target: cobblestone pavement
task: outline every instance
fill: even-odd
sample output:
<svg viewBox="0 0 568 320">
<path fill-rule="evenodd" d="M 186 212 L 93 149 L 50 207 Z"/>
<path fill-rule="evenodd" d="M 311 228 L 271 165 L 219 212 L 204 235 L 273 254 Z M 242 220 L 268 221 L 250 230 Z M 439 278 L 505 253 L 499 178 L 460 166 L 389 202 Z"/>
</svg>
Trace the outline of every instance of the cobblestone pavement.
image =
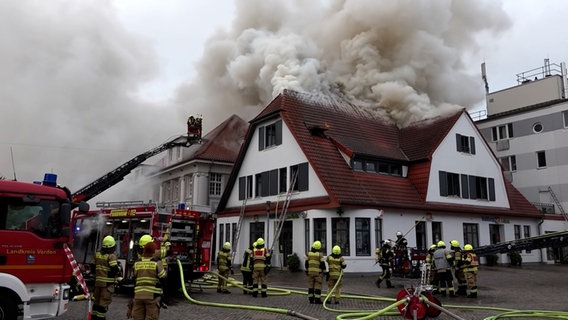
<svg viewBox="0 0 568 320">
<path fill-rule="evenodd" d="M 293 273 L 286 271 L 272 270 L 268 276 L 269 290 L 269 298 L 254 298 L 249 295 L 244 295 L 238 287 L 230 288 L 232 294 L 219 294 L 208 283 L 201 287 L 192 286 L 189 292 L 192 302 L 188 301 L 181 293 L 173 299 L 172 305 L 161 311 L 160 319 L 198 319 L 202 320 L 237 319 L 265 320 L 302 318 L 309 319 L 334 319 L 346 313 L 364 311 L 369 313 L 383 309 L 394 302 L 398 293 L 405 288 L 416 286 L 420 279 L 400 278 L 392 278 L 395 289 L 377 288 L 374 283 L 379 273 L 346 274 L 343 283 L 343 297 L 339 304 L 328 305 L 332 310 L 326 310 L 323 306 L 309 303 L 306 294 L 306 277 L 303 272 Z M 539 265 L 524 265 L 520 268 L 501 266 L 480 268 L 478 283 L 479 297 L 475 299 L 460 297 L 455 298 L 436 296 L 441 302 L 443 307 L 453 314 L 442 313 L 437 319 L 477 319 L 481 319 L 505 312 L 500 309 L 485 309 L 488 307 L 521 310 L 544 310 L 568 312 L 568 265 Z M 130 297 L 116 294 L 107 314 L 107 319 L 126 319 L 126 305 Z M 56 319 L 86 319 L 87 301 L 77 301 L 71 303 L 69 311 Z M 377 317 L 379 319 L 403 319 L 399 313 Z M 234 278 L 238 283 L 242 279 L 239 273 L 235 272 Z M 264 311 L 250 310 L 249 307 L 265 307 Z M 287 315 L 285 311 L 296 312 L 299 316 Z M 208 303 L 218 304 L 217 306 L 203 305 Z M 359 315 L 348 319 L 355 319 L 363 316 Z M 324 283 L 324 293 L 327 288 Z"/>
</svg>

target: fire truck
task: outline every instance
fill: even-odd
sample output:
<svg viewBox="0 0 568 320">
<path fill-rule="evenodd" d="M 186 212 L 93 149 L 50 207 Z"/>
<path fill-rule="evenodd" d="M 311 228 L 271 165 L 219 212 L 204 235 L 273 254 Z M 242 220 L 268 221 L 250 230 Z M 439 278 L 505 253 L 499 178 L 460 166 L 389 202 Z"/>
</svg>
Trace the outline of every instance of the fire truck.
<svg viewBox="0 0 568 320">
<path fill-rule="evenodd" d="M 151 235 L 159 248 L 166 242 L 170 243 L 168 254 L 164 259 L 169 270 L 167 286 L 168 290 L 175 291 L 180 288 L 180 276 L 178 270 L 177 259 L 181 262 L 184 272 L 184 279 L 192 280 L 200 278 L 210 269 L 211 261 L 211 244 L 214 224 L 215 222 L 210 213 L 181 209 L 175 209 L 169 212 L 160 210 L 155 203 L 144 203 L 140 201 L 126 201 L 124 202 L 101 202 L 97 203 L 98 210 L 93 210 L 86 212 L 77 211 L 73 213 L 72 221 L 73 247 L 74 254 L 79 264 L 84 271 L 84 276 L 90 286 L 94 282 L 93 261 L 93 256 L 102 238 L 107 235 L 113 236 L 117 244 L 117 254 L 118 260 L 123 270 L 123 279 L 116 284 L 120 292 L 130 292 L 134 289 L 133 272 L 133 267 L 139 256 L 138 240 L 145 234 Z"/>
<path fill-rule="evenodd" d="M 20 317 L 24 319 L 44 319 L 61 315 L 67 311 L 70 295 L 70 282 L 73 271 L 65 250 L 69 234 L 69 224 L 72 208 L 79 206 L 78 212 L 85 212 L 89 209 L 87 203 L 73 204 L 71 200 L 71 194 L 68 189 L 57 186 L 57 176 L 53 174 L 46 174 L 43 181 L 34 183 L 14 181 L 0 180 L 0 319 L 14 320 Z"/>
</svg>

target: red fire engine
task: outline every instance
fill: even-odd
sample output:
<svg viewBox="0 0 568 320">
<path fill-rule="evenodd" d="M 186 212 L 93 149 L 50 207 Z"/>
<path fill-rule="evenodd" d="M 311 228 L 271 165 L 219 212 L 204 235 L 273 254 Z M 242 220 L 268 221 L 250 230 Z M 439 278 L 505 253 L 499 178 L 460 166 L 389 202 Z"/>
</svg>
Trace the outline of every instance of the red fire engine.
<svg viewBox="0 0 568 320">
<path fill-rule="evenodd" d="M 89 284 L 94 281 L 94 274 L 88 271 L 92 268 L 93 255 L 103 236 L 111 235 L 115 238 L 117 245 L 117 253 L 118 259 L 123 268 L 123 278 L 118 284 L 118 289 L 128 291 L 133 289 L 133 267 L 138 258 L 138 241 L 143 235 L 148 234 L 152 236 L 159 248 L 166 242 L 170 243 L 169 253 L 165 259 L 169 269 L 168 282 L 168 290 L 177 290 L 180 286 L 180 279 L 176 259 L 181 261 L 184 271 L 184 278 L 190 280 L 200 278 L 209 270 L 211 262 L 211 244 L 214 221 L 210 214 L 195 211 L 178 209 L 168 212 L 160 211 L 154 203 L 145 204 L 140 201 L 128 201 L 126 202 L 100 202 L 96 205 L 101 209 L 84 212 L 74 212 L 72 219 L 73 237 L 73 248 L 74 254 L 80 266 L 85 270 L 84 275 Z"/>
<path fill-rule="evenodd" d="M 57 187 L 55 174 L 46 174 L 43 182 L 31 183 L 14 181 L 0 180 L 0 319 L 17 319 L 20 315 L 24 319 L 45 319 L 60 315 L 67 311 L 70 294 L 70 282 L 73 271 L 64 248 L 68 239 L 71 210 L 76 205 L 71 203 L 71 193 L 65 188 Z M 88 204 L 82 202 L 79 206 L 81 211 L 88 211 Z"/>
</svg>

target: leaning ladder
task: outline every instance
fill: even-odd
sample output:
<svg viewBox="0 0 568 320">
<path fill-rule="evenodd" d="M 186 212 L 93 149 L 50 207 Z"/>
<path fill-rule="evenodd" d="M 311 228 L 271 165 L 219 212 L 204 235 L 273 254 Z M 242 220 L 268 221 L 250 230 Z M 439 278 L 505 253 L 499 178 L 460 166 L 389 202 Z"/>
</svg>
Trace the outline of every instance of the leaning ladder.
<svg viewBox="0 0 568 320">
<path fill-rule="evenodd" d="M 242 205 L 240 210 L 240 214 L 237 226 L 236 231 L 235 239 L 232 244 L 232 261 L 234 261 L 236 250 L 240 235 L 242 227 L 242 223 L 243 223 L 246 206 L 247 198 L 245 194 L 245 198 L 243 200 Z"/>
<path fill-rule="evenodd" d="M 288 208 L 291 200 L 291 196 L 297 179 L 299 170 L 297 170 L 293 176 L 283 205 L 282 210 L 279 216 L 274 237 L 270 248 L 270 252 L 274 252 L 273 251 L 276 241 L 278 241 L 280 235 L 285 221 Z M 277 206 L 276 209 L 277 211 Z"/>
<path fill-rule="evenodd" d="M 568 221 L 568 215 L 563 208 L 559 200 L 554 192 L 551 187 L 550 185 L 548 188 L 548 189 L 553 199 L 558 207 L 561 214 L 562 214 L 566 221 Z"/>
</svg>

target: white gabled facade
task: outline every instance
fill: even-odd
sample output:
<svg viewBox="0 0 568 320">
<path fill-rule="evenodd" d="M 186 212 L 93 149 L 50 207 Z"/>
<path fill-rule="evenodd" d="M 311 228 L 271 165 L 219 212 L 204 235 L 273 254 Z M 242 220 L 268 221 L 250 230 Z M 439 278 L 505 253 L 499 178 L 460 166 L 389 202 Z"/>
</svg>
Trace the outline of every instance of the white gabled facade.
<svg viewBox="0 0 568 320">
<path fill-rule="evenodd" d="M 502 171 L 500 165 L 496 159 L 469 117 L 464 113 L 458 120 L 455 125 L 446 136 L 440 144 L 438 148 L 433 152 L 428 187 L 427 202 L 438 202 L 453 203 L 461 205 L 470 205 L 509 208 L 509 202 L 503 179 Z M 448 172 L 455 173 L 460 175 L 460 187 L 462 181 L 463 175 L 480 177 L 494 180 L 495 201 L 490 201 L 478 199 L 467 199 L 461 196 L 441 196 L 439 191 L 440 189 L 440 181 L 439 172 Z M 474 143 L 469 145 L 476 152 L 458 152 L 456 148 L 456 135 L 460 135 L 468 138 L 473 138 Z"/>
<path fill-rule="evenodd" d="M 448 242 L 456 238 L 463 247 L 465 239 L 474 239 L 480 245 L 512 240 L 518 237 L 535 236 L 541 233 L 539 218 L 502 216 L 496 216 L 495 212 L 506 212 L 509 208 L 509 198 L 500 164 L 468 115 L 463 112 L 432 154 L 427 190 L 425 208 L 431 206 L 436 209 L 381 207 L 376 204 L 335 207 L 311 205 L 303 206 L 301 211 L 289 210 L 281 235 L 282 242 L 275 238 L 280 214 L 287 197 L 287 192 L 294 167 L 306 165 L 305 171 L 299 170 L 303 186 L 297 185 L 289 198 L 297 203 L 303 199 L 308 202 L 329 196 L 325 188 L 292 132 L 280 117 L 266 118 L 255 124 L 248 136 L 247 149 L 242 151 L 239 166 L 234 168 L 232 175 L 234 181 L 226 198 L 225 208 L 230 208 L 230 215 L 218 215 L 216 235 L 218 241 L 213 251 L 217 252 L 225 241 L 230 241 L 235 249 L 233 263 L 241 264 L 244 251 L 259 235 L 264 238 L 268 248 L 273 248 L 272 266 L 277 267 L 287 267 L 287 255 L 298 254 L 303 269 L 303 257 L 315 240 L 321 241 L 323 254 L 329 254 L 333 245 L 339 245 L 348 266 L 345 272 L 375 272 L 379 269 L 375 263 L 375 249 L 383 239 L 395 239 L 397 230 L 403 232 L 411 247 L 427 248 L 440 240 Z M 461 195 L 463 185 L 459 183 L 459 196 L 443 195 L 440 172 L 457 174 L 457 178 L 485 185 L 480 190 L 484 196 L 466 197 Z M 547 260 L 539 249 L 523 254 L 524 261 L 535 262 Z M 449 211 L 460 208 L 476 207 L 477 215 Z M 246 215 L 240 221 L 237 208 L 244 207 Z M 349 157 L 342 152 L 347 165 L 351 165 Z M 501 255 L 500 263 L 508 261 L 507 255 Z M 483 216 L 481 208 L 486 207 L 489 213 Z M 254 210 L 246 211 L 249 206 L 256 206 Z M 411 179 L 405 175 L 395 179 Z M 362 172 L 357 174 L 381 174 Z M 464 236 L 464 230 L 472 234 Z M 475 144 L 475 153 L 471 152 Z"/>
</svg>

